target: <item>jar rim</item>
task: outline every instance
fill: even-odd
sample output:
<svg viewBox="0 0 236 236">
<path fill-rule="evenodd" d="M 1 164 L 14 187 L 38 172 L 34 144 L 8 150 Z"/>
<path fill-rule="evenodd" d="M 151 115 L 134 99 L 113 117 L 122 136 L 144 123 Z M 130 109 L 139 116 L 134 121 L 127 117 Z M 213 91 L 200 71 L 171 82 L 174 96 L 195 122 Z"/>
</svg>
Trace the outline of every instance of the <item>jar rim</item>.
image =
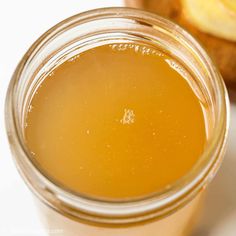
<svg viewBox="0 0 236 236">
<path fill-rule="evenodd" d="M 85 219 L 92 221 L 107 223 L 127 223 L 141 221 L 155 217 L 161 217 L 176 210 L 191 200 L 213 177 L 220 165 L 225 147 L 229 124 L 229 102 L 225 86 L 220 74 L 206 53 L 199 44 L 192 36 L 179 26 L 166 19 L 154 14 L 137 9 L 122 7 L 114 7 L 110 8 L 103 8 L 92 10 L 67 18 L 50 29 L 39 38 L 30 48 L 20 62 L 13 75 L 8 89 L 5 107 L 7 133 L 13 150 L 16 153 L 15 158 L 19 170 L 29 186 L 41 199 L 45 203 L 64 214 Z M 214 128 L 212 137 L 200 158 L 207 160 L 201 168 L 187 174 L 184 179 L 161 195 L 159 193 L 136 200 L 131 199 L 122 201 L 107 201 L 76 194 L 61 186 L 54 182 L 42 173 L 36 165 L 31 160 L 25 148 L 24 142 L 21 139 L 17 125 L 16 118 L 16 109 L 14 103 L 16 102 L 15 93 L 15 89 L 20 82 L 21 73 L 27 64 L 30 56 L 40 47 L 46 42 L 59 33 L 76 24 L 83 24 L 84 22 L 93 21 L 101 18 L 132 17 L 139 21 L 150 22 L 150 25 L 157 25 L 162 28 L 167 27 L 172 30 L 172 33 L 177 33 L 181 35 L 197 50 L 198 56 L 203 58 L 211 76 L 215 82 L 215 87 L 217 94 L 216 99 L 219 105 L 218 110 L 218 119 Z M 41 192 L 34 187 L 30 178 L 24 171 L 21 165 L 25 165 L 30 169 L 32 174 L 37 178 L 44 183 L 44 190 Z M 24 157 L 19 160 L 20 155 Z M 217 144 L 221 147 L 216 148 Z M 50 192 L 50 197 L 47 196 Z M 72 212 L 71 208 L 74 208 Z"/>
</svg>

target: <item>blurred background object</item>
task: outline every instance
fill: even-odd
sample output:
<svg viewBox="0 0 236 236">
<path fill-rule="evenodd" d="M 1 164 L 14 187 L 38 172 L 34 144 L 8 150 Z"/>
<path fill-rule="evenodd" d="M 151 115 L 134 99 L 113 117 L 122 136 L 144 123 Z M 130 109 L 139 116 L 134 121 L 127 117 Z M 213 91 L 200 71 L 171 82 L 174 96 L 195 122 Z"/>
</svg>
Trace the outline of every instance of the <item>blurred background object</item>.
<svg viewBox="0 0 236 236">
<path fill-rule="evenodd" d="M 206 49 L 221 71 L 222 75 L 228 86 L 236 87 L 236 0 L 126 0 L 126 6 L 139 8 L 153 12 L 170 19 L 181 25 L 183 27 L 199 40 Z"/>
</svg>

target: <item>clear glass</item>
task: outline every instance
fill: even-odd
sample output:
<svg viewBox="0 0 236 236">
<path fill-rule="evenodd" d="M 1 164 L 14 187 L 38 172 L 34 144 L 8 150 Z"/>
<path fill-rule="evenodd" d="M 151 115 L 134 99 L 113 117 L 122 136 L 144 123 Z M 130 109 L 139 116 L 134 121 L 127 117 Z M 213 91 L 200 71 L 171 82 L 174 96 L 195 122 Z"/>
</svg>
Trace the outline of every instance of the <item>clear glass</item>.
<svg viewBox="0 0 236 236">
<path fill-rule="evenodd" d="M 52 28 L 39 38 L 31 47 L 22 59 L 13 75 L 8 91 L 6 102 L 6 123 L 9 140 L 16 165 L 23 178 L 31 190 L 36 195 L 40 211 L 48 228 L 59 229 L 57 233 L 64 236 L 105 235 L 111 236 L 118 235 L 128 236 L 133 235 L 137 236 L 152 235 L 178 236 L 186 235 L 191 227 L 193 219 L 198 209 L 202 190 L 206 187 L 217 171 L 222 160 L 224 152 L 229 121 L 229 109 L 227 93 L 220 74 L 203 49 L 190 35 L 177 25 L 156 15 L 142 11 L 128 8 L 109 8 L 90 11 L 77 15 L 65 20 Z M 57 66 L 72 56 L 90 48 L 100 45 L 120 42 L 140 42 L 158 47 L 174 57 L 186 67 L 192 75 L 190 82 L 206 111 L 207 137 L 207 144 L 204 152 L 198 162 L 190 172 L 167 189 L 139 199 L 126 199 L 122 201 L 109 201 L 105 199 L 97 199 L 81 194 L 75 193 L 51 179 L 44 172 L 31 157 L 24 140 L 25 115 L 32 95 L 45 77 L 49 73 Z"/>
</svg>

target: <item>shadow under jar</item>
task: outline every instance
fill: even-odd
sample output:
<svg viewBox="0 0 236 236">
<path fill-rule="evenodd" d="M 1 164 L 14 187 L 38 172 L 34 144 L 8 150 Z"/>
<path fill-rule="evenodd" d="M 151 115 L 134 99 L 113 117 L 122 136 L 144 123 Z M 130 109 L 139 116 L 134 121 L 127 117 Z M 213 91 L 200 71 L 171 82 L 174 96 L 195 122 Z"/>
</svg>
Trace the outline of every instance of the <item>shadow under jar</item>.
<svg viewBox="0 0 236 236">
<path fill-rule="evenodd" d="M 126 8 L 109 8 L 90 11 L 69 18 L 49 30 L 32 45 L 19 64 L 9 86 L 6 102 L 6 123 L 9 140 L 14 159 L 18 169 L 31 191 L 35 194 L 40 213 L 47 229 L 54 230 L 57 235 L 76 236 L 84 236 L 103 235 L 112 236 L 119 235 L 128 236 L 133 235 L 138 236 L 151 235 L 182 236 L 190 233 L 201 199 L 202 191 L 214 176 L 223 158 L 228 127 L 229 112 L 228 107 L 228 99 L 224 84 L 219 73 L 203 49 L 190 35 L 177 25 L 159 16 L 142 11 Z M 53 178 L 39 164 L 27 145 L 25 138 L 25 132 L 26 118 L 30 105 L 33 96 L 44 80 L 53 70 L 75 56 L 102 45 L 147 45 L 169 55 L 179 63 L 173 66 L 183 65 L 191 76 L 185 78 L 204 108 L 204 115 L 206 130 L 206 143 L 202 154 L 187 174 L 162 189 L 144 196 L 136 197 L 127 197 L 116 199 L 102 198 L 74 191 Z"/>
</svg>

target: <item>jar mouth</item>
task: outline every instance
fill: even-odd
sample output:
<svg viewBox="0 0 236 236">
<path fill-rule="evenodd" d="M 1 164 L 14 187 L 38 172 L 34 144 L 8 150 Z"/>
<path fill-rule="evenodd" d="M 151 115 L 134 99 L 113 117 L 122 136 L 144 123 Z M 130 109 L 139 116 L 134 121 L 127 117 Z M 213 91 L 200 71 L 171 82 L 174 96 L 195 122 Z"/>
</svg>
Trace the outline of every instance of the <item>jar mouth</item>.
<svg viewBox="0 0 236 236">
<path fill-rule="evenodd" d="M 71 17 L 61 22 L 42 35 L 30 48 L 20 62 L 14 73 L 8 89 L 6 101 L 6 124 L 9 140 L 15 159 L 18 169 L 33 192 L 44 202 L 56 210 L 64 214 L 94 222 L 110 223 L 114 224 L 127 223 L 142 221 L 155 217 L 162 217 L 176 210 L 188 202 L 204 187 L 209 183 L 218 169 L 223 157 L 229 124 L 229 104 L 227 92 L 223 81 L 218 71 L 206 53 L 195 39 L 179 26 L 166 19 L 151 13 L 135 9 L 134 8 L 105 8 L 88 11 Z M 132 35 L 135 36 L 135 30 L 141 30 L 143 26 L 147 31 L 144 38 L 148 38 L 150 34 L 156 33 L 155 38 L 160 33 L 167 37 L 162 41 L 155 39 L 166 47 L 171 47 L 171 40 L 174 40 L 184 47 L 188 48 L 189 54 L 201 66 L 205 69 L 205 76 L 209 79 L 209 83 L 213 87 L 208 91 L 213 93 L 211 100 L 216 104 L 214 110 L 214 125 L 211 136 L 205 149 L 201 156 L 198 163 L 188 174 L 177 181 L 169 188 L 164 191 L 140 198 L 136 199 L 127 199 L 116 201 L 112 201 L 105 199 L 93 198 L 79 193 L 75 193 L 53 180 L 42 171 L 31 158 L 26 146 L 25 146 L 20 122 L 18 117 L 22 115 L 24 108 L 22 105 L 26 95 L 19 96 L 22 90 L 21 86 L 27 87 L 24 80 L 34 70 L 33 74 L 36 75 L 39 69 L 32 66 L 32 62 L 35 58 L 49 60 L 49 56 L 43 55 L 43 50 L 50 46 L 53 52 L 59 49 L 56 47 L 67 34 L 72 35 L 79 25 L 85 31 L 84 35 L 76 36 L 74 40 L 84 40 L 88 34 L 91 38 L 95 37 L 95 31 L 91 33 L 86 28 L 92 21 L 95 24 L 99 21 L 107 23 L 109 27 L 105 34 L 114 33 L 122 34 L 119 24 L 124 24 L 127 28 L 133 25 Z M 97 33 L 101 35 L 104 28 L 96 28 Z M 27 71 L 30 65 L 32 71 Z M 62 44 L 67 45 L 69 41 Z M 183 60 L 188 59 L 183 56 Z"/>
</svg>

